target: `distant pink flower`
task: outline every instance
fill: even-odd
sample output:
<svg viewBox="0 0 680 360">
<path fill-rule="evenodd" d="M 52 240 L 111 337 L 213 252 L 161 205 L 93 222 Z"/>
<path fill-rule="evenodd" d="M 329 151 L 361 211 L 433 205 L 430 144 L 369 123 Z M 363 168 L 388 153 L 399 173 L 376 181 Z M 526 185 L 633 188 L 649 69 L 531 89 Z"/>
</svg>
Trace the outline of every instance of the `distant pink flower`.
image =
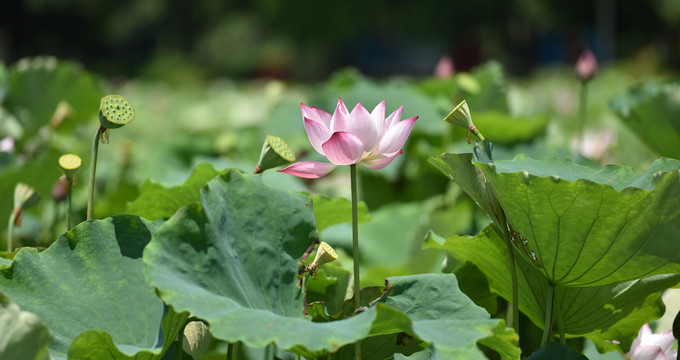
<svg viewBox="0 0 680 360">
<path fill-rule="evenodd" d="M 598 63 L 596 57 L 590 49 L 585 49 L 581 54 L 576 62 L 574 70 L 577 76 L 584 80 L 588 80 L 594 77 L 598 70 Z"/>
<path fill-rule="evenodd" d="M 326 175 L 338 165 L 348 165 L 360 163 L 372 169 L 380 169 L 386 166 L 402 153 L 402 148 L 410 133 L 418 116 L 400 121 L 403 106 L 385 118 L 385 101 L 380 102 L 370 114 L 359 102 L 350 113 L 340 98 L 333 115 L 320 109 L 301 104 L 301 109 L 305 128 L 310 142 L 316 151 L 325 156 L 331 162 L 302 161 L 294 163 L 279 171 L 303 178 L 318 178 Z"/>
<path fill-rule="evenodd" d="M 455 67 L 453 61 L 451 57 L 444 55 L 446 56 L 442 56 L 436 65 L 434 72 L 434 76 L 438 78 L 447 78 L 451 76 L 455 73 Z"/>
<path fill-rule="evenodd" d="M 645 324 L 640 330 L 638 336 L 633 342 L 630 351 L 625 355 L 632 360 L 667 360 L 676 359 L 677 355 L 677 350 L 669 350 L 675 341 L 672 331 L 669 331 L 658 334 L 653 334 L 648 324 Z"/>
<path fill-rule="evenodd" d="M 0 152 L 13 152 L 15 144 L 15 140 L 11 137 L 7 137 L 1 140 L 0 141 Z"/>
</svg>

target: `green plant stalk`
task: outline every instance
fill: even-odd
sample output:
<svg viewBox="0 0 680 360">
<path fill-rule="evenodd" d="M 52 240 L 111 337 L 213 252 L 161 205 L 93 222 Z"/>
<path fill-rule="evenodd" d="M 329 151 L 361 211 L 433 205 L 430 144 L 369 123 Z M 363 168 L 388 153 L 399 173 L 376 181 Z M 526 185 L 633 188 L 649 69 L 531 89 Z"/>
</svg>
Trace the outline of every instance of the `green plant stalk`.
<svg viewBox="0 0 680 360">
<path fill-rule="evenodd" d="M 545 345 L 550 339 L 552 334 L 553 320 L 554 313 L 555 291 L 555 286 L 549 283 L 546 296 L 546 312 L 544 325 L 543 334 L 541 342 L 541 346 Z"/>
<path fill-rule="evenodd" d="M 234 344 L 232 343 L 228 343 L 227 350 L 227 360 L 233 360 L 234 358 Z"/>
<path fill-rule="evenodd" d="M 566 345 L 566 338 L 565 334 L 563 321 L 561 309 L 561 305 L 559 299 L 560 298 L 556 296 L 556 301 L 555 299 L 556 305 L 555 316 L 556 318 L 557 326 L 560 337 L 560 343 L 564 345 Z"/>
<path fill-rule="evenodd" d="M 355 309 L 359 309 L 361 305 L 360 294 L 361 287 L 360 286 L 359 252 L 358 231 L 358 216 L 357 183 L 357 177 L 356 164 L 350 164 L 351 178 L 351 191 L 352 213 L 352 228 L 353 250 L 353 265 L 354 287 L 354 301 Z M 355 360 L 361 360 L 361 342 L 360 340 L 355 343 Z"/>
<path fill-rule="evenodd" d="M 519 312 L 518 305 L 519 301 L 518 288 L 518 282 L 517 277 L 515 260 L 513 248 L 511 241 L 508 233 L 504 238 L 508 255 L 508 263 L 511 277 L 512 293 L 512 301 L 511 305 L 512 311 L 506 319 L 507 326 L 513 328 L 519 334 Z"/>
<path fill-rule="evenodd" d="M 580 96 L 579 113 L 580 118 L 578 122 L 577 137 L 577 143 L 579 148 L 580 148 L 586 122 L 587 122 L 587 94 L 588 80 L 583 80 L 581 84 Z"/>
<path fill-rule="evenodd" d="M 99 140 L 102 133 L 102 127 L 100 126 L 97 131 L 95 135 L 92 147 L 91 160 L 90 166 L 88 198 L 87 215 L 87 220 L 92 220 L 93 218 L 94 195 L 95 179 L 97 157 L 98 155 Z"/>
<path fill-rule="evenodd" d="M 13 210 L 9 218 L 8 229 L 7 248 L 7 252 L 11 253 L 13 250 L 13 242 L 14 224 L 18 215 L 18 213 L 17 212 Z"/>
<path fill-rule="evenodd" d="M 66 195 L 67 197 L 67 206 L 66 219 L 67 231 L 71 231 L 71 217 L 72 201 L 70 185 L 69 186 L 69 190 Z"/>
</svg>

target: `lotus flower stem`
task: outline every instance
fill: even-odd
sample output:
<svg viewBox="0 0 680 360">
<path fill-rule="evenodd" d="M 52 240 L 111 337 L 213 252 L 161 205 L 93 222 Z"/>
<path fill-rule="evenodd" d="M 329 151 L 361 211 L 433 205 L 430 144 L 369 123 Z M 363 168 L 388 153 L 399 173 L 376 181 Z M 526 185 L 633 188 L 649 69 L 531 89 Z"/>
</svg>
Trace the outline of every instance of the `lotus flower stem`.
<svg viewBox="0 0 680 360">
<path fill-rule="evenodd" d="M 71 216 L 72 204 L 71 191 L 70 188 L 66 195 L 67 197 L 67 208 L 66 219 L 67 231 L 71 230 Z"/>
<path fill-rule="evenodd" d="M 227 360 L 233 360 L 234 356 L 234 343 L 229 342 L 227 348 Z"/>
<path fill-rule="evenodd" d="M 579 112 L 578 131 L 577 135 L 578 147 L 576 148 L 580 148 L 581 143 L 584 131 L 585 125 L 587 122 L 587 96 L 588 80 L 584 80 L 581 82 L 580 97 Z"/>
<path fill-rule="evenodd" d="M 549 283 L 546 296 L 546 311 L 543 334 L 541 342 L 541 346 L 545 345 L 550 339 L 552 334 L 553 320 L 554 313 L 555 293 L 555 285 Z"/>
<path fill-rule="evenodd" d="M 87 211 L 87 220 L 93 220 L 94 193 L 95 181 L 96 165 L 98 154 L 98 150 L 100 138 L 104 129 L 100 126 L 97 131 L 95 135 L 92 147 L 89 180 L 88 202 Z"/>
<path fill-rule="evenodd" d="M 8 229 L 7 248 L 7 252 L 11 253 L 13 250 L 13 237 L 15 222 L 18 215 L 18 212 L 13 210 L 9 218 Z"/>
<path fill-rule="evenodd" d="M 517 273 L 515 263 L 515 259 L 514 255 L 513 246 L 510 239 L 508 234 L 508 236 L 504 236 L 506 245 L 506 250 L 508 254 L 508 263 L 511 277 L 512 293 L 511 314 L 507 317 L 506 322 L 508 327 L 512 327 L 516 332 L 519 332 L 519 315 L 518 302 L 519 302 Z"/>
<path fill-rule="evenodd" d="M 351 164 L 350 166 L 352 214 L 352 228 L 353 250 L 353 265 L 354 287 L 354 301 L 355 309 L 359 309 L 361 305 L 360 294 L 361 287 L 360 286 L 359 250 L 358 233 L 358 210 L 357 206 L 358 202 L 357 197 L 357 177 L 356 164 Z M 361 360 L 361 342 L 357 341 L 355 345 L 355 360 Z"/>
</svg>

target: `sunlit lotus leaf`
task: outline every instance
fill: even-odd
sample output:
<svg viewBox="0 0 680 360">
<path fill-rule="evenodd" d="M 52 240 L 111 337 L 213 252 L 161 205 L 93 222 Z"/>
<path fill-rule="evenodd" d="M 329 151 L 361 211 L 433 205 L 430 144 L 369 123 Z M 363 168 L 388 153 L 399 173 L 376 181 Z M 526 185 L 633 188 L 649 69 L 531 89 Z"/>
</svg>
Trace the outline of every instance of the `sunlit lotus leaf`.
<svg viewBox="0 0 680 360">
<path fill-rule="evenodd" d="M 189 311 L 210 324 L 210 331 L 216 338 L 230 342 L 240 341 L 250 347 L 261 348 L 273 342 L 279 347 L 312 359 L 334 353 L 359 340 L 373 353 L 414 352 L 433 342 L 443 354 L 453 353 L 481 354 L 475 345 L 477 340 L 494 336 L 499 322 L 473 303 L 459 290 L 454 276 L 432 274 L 388 279 L 393 284 L 386 299 L 347 319 L 327 322 L 313 322 L 303 315 L 302 295 L 298 283 L 299 258 L 316 237 L 311 199 L 301 194 L 285 191 L 264 184 L 260 177 L 232 170 L 211 180 L 201 191 L 201 202 L 184 207 L 158 229 L 144 253 L 147 277 L 166 303 L 181 311 Z M 411 345 L 394 342 L 400 332 L 412 341 Z"/>
<path fill-rule="evenodd" d="M 50 354 L 56 359 L 82 359 L 102 358 L 102 353 L 113 359 L 159 359 L 179 331 L 187 316 L 168 311 L 164 319 L 164 303 L 157 297 L 153 288 L 147 284 L 143 275 L 142 251 L 156 229 L 153 224 L 137 216 L 123 215 L 116 217 L 82 223 L 60 237 L 46 250 L 40 253 L 32 249 L 24 248 L 17 253 L 11 267 L 1 270 L 0 289 L 24 309 L 40 316 L 54 336 L 54 340 L 49 347 Z"/>
<path fill-rule="evenodd" d="M 680 274 L 663 274 L 617 284 L 589 287 L 556 287 L 556 297 L 561 320 L 565 333 L 569 336 L 590 336 L 602 346 L 605 340 L 621 342 L 623 348 L 628 347 L 642 324 L 659 317 L 663 312 L 663 305 L 659 300 L 660 291 L 673 286 L 680 282 Z M 442 243 L 437 236 L 427 237 L 423 248 L 437 248 L 446 250 L 450 255 L 461 261 L 468 261 L 474 264 L 486 275 L 491 290 L 508 300 L 512 299 L 512 290 L 505 244 L 492 228 L 488 227 L 475 237 L 463 236 L 452 236 Z M 532 320 L 537 326 L 542 327 L 544 323 L 546 295 L 548 283 L 544 276 L 537 272 L 533 264 L 515 250 L 518 267 L 519 301 L 520 310 Z"/>
<path fill-rule="evenodd" d="M 508 220 L 510 227 L 517 233 L 514 240 L 525 256 L 534 262 L 538 271 L 554 284 L 564 286 L 590 286 L 610 284 L 657 274 L 680 273 L 680 207 L 676 206 L 680 195 L 679 176 L 680 161 L 664 158 L 655 161 L 646 173 L 622 166 L 608 166 L 598 170 L 575 164 L 566 159 L 550 159 L 534 160 L 524 155 L 509 161 L 498 161 L 494 164 L 476 163 L 484 173 Z"/>
</svg>

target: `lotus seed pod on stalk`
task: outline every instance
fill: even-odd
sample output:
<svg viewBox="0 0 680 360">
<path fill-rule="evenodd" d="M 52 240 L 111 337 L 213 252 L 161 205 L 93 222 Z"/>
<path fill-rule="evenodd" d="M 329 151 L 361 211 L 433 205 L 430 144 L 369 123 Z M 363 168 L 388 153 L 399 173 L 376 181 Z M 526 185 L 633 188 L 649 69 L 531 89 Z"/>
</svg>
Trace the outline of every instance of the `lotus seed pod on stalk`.
<svg viewBox="0 0 680 360">
<path fill-rule="evenodd" d="M 33 188 L 23 183 L 18 183 L 15 188 L 14 195 L 14 207 L 9 217 L 7 241 L 7 252 L 13 252 L 13 236 L 14 226 L 20 227 L 22 222 L 21 217 L 22 211 L 31 207 L 38 203 L 40 197 Z"/>
<path fill-rule="evenodd" d="M 79 169 L 82 164 L 82 161 L 80 157 L 74 154 L 64 154 L 59 159 L 59 165 L 64 173 L 61 179 L 62 180 L 63 188 L 67 202 L 66 222 L 67 230 L 71 230 L 71 193 L 72 189 L 76 184 L 75 172 Z"/>
<path fill-rule="evenodd" d="M 98 146 L 99 142 L 108 142 L 108 130 L 118 128 L 131 122 L 135 117 L 135 111 L 133 106 L 125 97 L 118 95 L 107 95 L 101 99 L 100 103 L 99 116 L 100 123 L 93 142 L 90 169 L 90 173 L 88 197 L 87 218 L 89 220 L 93 219 L 94 195 L 94 189 L 96 169 L 96 165 L 98 154 Z"/>
<path fill-rule="evenodd" d="M 321 241 L 318 247 L 317 252 L 315 258 L 311 264 L 306 268 L 310 271 L 315 272 L 318 266 L 328 263 L 332 262 L 338 259 L 338 256 L 334 249 L 327 243 L 323 241 Z"/>
<path fill-rule="evenodd" d="M 475 126 L 472 121 L 469 108 L 465 100 L 464 100 L 456 106 L 445 118 L 444 120 L 450 124 L 464 128 L 469 132 L 473 134 L 481 140 L 485 139 L 479 131 Z M 469 144 L 469 138 L 468 141 Z"/>
<path fill-rule="evenodd" d="M 82 163 L 82 159 L 78 155 L 72 154 L 65 154 L 60 157 L 58 161 L 60 167 L 64 173 L 66 179 L 70 180 L 75 179 L 75 174 L 77 170 L 81 167 Z"/>
<path fill-rule="evenodd" d="M 135 111 L 133 106 L 125 97 L 118 95 L 108 95 L 101 99 L 99 117 L 101 126 L 106 129 L 115 129 L 127 124 L 134 120 L 135 116 Z"/>
<path fill-rule="evenodd" d="M 268 135 L 264 142 L 259 160 L 254 172 L 256 174 L 260 174 L 269 169 L 297 161 L 295 155 L 286 142 L 281 138 L 276 136 Z"/>
</svg>

